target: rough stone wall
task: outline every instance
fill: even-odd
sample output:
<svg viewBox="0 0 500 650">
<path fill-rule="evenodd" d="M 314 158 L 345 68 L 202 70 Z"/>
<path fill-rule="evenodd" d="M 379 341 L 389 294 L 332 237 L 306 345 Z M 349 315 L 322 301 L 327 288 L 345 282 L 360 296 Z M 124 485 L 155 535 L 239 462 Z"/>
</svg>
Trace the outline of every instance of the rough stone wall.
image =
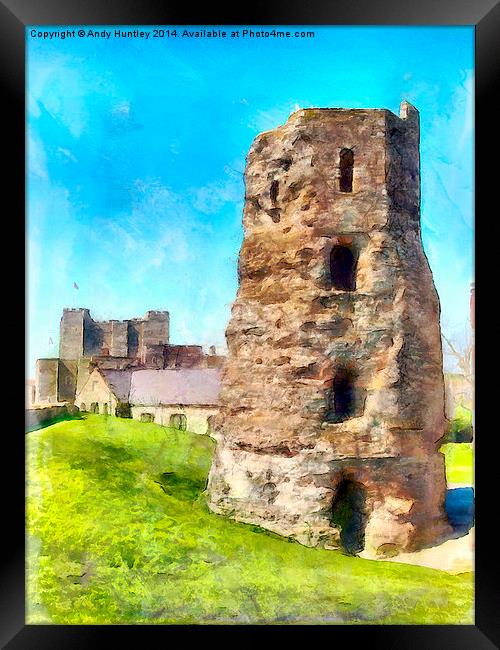
<svg viewBox="0 0 500 650">
<path fill-rule="evenodd" d="M 169 338 L 169 316 L 168 312 L 148 311 L 142 321 L 142 326 L 140 330 L 139 345 L 139 356 L 144 359 L 148 347 L 158 345 L 168 344 Z"/>
<path fill-rule="evenodd" d="M 57 406 L 38 408 L 25 409 L 25 429 L 26 433 L 36 429 L 46 423 L 57 418 L 63 418 L 69 415 L 74 415 L 72 409 L 65 406 Z"/>
<path fill-rule="evenodd" d="M 64 309 L 60 329 L 60 359 L 76 359 L 93 356 L 141 357 L 147 345 L 167 344 L 169 339 L 169 312 L 148 311 L 144 318 L 121 321 L 116 320 L 104 321 L 94 321 L 88 309 L 80 308 L 76 309 Z"/>
<path fill-rule="evenodd" d="M 192 345 L 169 345 L 164 347 L 164 368 L 184 368 L 205 367 L 205 357 L 202 346 Z"/>
<path fill-rule="evenodd" d="M 444 516 L 445 475 L 443 457 L 437 451 L 437 442 L 444 433 L 444 396 L 439 329 L 439 302 L 421 243 L 419 221 L 419 119 L 417 110 L 403 102 L 400 118 L 385 110 L 306 109 L 295 112 L 284 126 L 256 137 L 247 159 L 243 241 L 239 261 L 240 286 L 226 333 L 229 353 L 223 377 L 220 414 L 214 420 L 219 444 L 207 487 L 211 509 L 257 524 L 311 545 L 340 546 L 341 526 L 332 523 L 332 506 L 342 485 L 349 481 L 364 492 L 364 548 L 379 554 L 418 547 L 435 540 L 449 529 Z M 349 250 L 355 267 L 353 291 L 338 287 L 329 261 L 339 246 Z M 335 413 L 340 392 L 334 381 L 347 372 L 353 395 L 350 417 Z M 341 191 L 339 158 L 345 148 L 353 153 L 352 191 Z"/>
<path fill-rule="evenodd" d="M 73 359 L 66 360 L 62 359 L 59 359 L 58 370 L 58 401 L 70 401 L 74 399 L 76 393 L 78 361 Z"/>
<path fill-rule="evenodd" d="M 112 331 L 110 351 L 110 356 L 117 357 L 126 357 L 129 355 L 128 342 L 128 328 L 129 324 L 128 321 L 124 321 L 112 320 L 111 325 Z"/>
<path fill-rule="evenodd" d="M 63 314 L 61 318 L 60 327 L 60 342 L 59 357 L 65 359 L 77 359 L 84 354 L 84 322 L 87 310 L 81 309 L 72 309 L 68 308 L 63 310 Z"/>
<path fill-rule="evenodd" d="M 166 346 L 160 345 L 151 345 L 143 347 L 143 365 L 148 368 L 155 369 L 164 369 L 164 351 Z"/>
<path fill-rule="evenodd" d="M 35 380 L 36 387 L 35 394 L 35 403 L 40 404 L 47 403 L 54 404 L 58 402 L 58 359 L 39 359 L 36 361 Z"/>
<path fill-rule="evenodd" d="M 88 356 L 100 355 L 105 343 L 105 333 L 99 322 L 94 321 L 88 310 L 85 310 L 84 325 L 84 349 L 83 356 Z"/>
</svg>

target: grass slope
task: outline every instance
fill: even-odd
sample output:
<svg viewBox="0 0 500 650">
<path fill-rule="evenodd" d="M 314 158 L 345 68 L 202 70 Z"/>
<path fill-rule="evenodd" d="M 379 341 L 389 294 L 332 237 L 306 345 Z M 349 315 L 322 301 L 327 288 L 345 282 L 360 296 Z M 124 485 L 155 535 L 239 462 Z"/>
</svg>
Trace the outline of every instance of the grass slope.
<svg viewBox="0 0 500 650">
<path fill-rule="evenodd" d="M 461 483 L 469 485 L 473 485 L 473 454 L 472 443 L 450 443 L 442 446 L 439 450 L 445 455 L 446 463 L 446 473 L 447 483 Z"/>
<path fill-rule="evenodd" d="M 143 623 L 368 623 L 398 624 L 427 623 L 472 623 L 473 586 L 471 573 L 457 576 L 415 566 L 350 558 L 338 552 L 307 548 L 257 528 L 234 522 L 209 512 L 202 495 L 215 443 L 208 437 L 163 428 L 157 425 L 102 416 L 87 416 L 82 420 L 67 421 L 27 434 L 28 499 L 27 623 L 90 624 Z"/>
</svg>

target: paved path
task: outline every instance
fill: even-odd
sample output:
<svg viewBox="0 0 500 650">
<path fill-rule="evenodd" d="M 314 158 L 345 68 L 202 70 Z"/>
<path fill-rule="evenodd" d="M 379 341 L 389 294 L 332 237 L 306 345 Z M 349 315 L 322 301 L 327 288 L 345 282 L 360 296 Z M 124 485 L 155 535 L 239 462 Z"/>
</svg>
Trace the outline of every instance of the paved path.
<svg viewBox="0 0 500 650">
<path fill-rule="evenodd" d="M 448 484 L 448 490 L 446 500 L 446 508 L 450 522 L 454 530 L 453 538 L 446 541 L 437 546 L 409 553 L 403 553 L 391 558 L 380 558 L 381 561 L 387 561 L 411 564 L 442 570 L 454 574 L 474 571 L 474 565 L 474 498 L 473 488 L 468 484 L 457 484 Z M 359 556 L 371 559 L 378 559 L 363 551 Z"/>
<path fill-rule="evenodd" d="M 467 535 L 456 539 L 451 539 L 438 546 L 411 553 L 402 553 L 392 558 L 384 558 L 385 561 L 404 563 L 428 567 L 445 571 L 454 574 L 474 571 L 474 528 L 472 528 Z M 363 553 L 359 556 L 363 557 Z"/>
</svg>

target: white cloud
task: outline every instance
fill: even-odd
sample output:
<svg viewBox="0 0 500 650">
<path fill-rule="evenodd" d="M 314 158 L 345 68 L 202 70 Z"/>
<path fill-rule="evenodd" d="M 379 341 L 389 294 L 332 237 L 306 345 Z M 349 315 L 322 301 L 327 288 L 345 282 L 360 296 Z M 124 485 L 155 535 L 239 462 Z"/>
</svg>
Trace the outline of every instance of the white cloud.
<svg viewBox="0 0 500 650">
<path fill-rule="evenodd" d="M 112 112 L 117 115 L 128 117 L 130 114 L 130 102 L 124 100 L 115 106 Z"/>
<path fill-rule="evenodd" d="M 42 179 L 48 180 L 47 165 L 47 159 L 43 145 L 39 139 L 34 137 L 30 128 L 28 135 L 28 147 L 27 151 L 28 165 L 28 169 L 29 173 Z"/>
<path fill-rule="evenodd" d="M 242 200 L 242 180 L 233 176 L 224 180 L 215 181 L 204 186 L 193 190 L 192 191 L 194 197 L 193 204 L 195 208 L 206 214 L 212 214 L 218 212 L 222 206 L 229 202 L 237 202 Z"/>
</svg>

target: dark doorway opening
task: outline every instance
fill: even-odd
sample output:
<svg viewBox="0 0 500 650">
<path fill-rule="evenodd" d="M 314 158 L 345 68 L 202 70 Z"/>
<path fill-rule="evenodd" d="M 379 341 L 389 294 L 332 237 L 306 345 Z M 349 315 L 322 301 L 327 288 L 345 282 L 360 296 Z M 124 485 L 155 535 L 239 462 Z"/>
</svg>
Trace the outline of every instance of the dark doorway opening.
<svg viewBox="0 0 500 650">
<path fill-rule="evenodd" d="M 184 431 L 186 430 L 187 426 L 187 417 L 183 414 L 171 414 L 169 423 L 171 427 Z"/>
<path fill-rule="evenodd" d="M 349 247 L 337 245 L 333 247 L 330 256 L 330 274 L 332 287 L 339 290 L 348 291 L 354 291 L 356 287 L 355 281 L 357 260 L 353 252 Z"/>
<path fill-rule="evenodd" d="M 339 188 L 341 192 L 352 192 L 353 175 L 354 155 L 351 149 L 344 148 L 340 152 L 339 168 L 340 172 L 339 183 Z"/>
<path fill-rule="evenodd" d="M 367 521 L 366 500 L 366 491 L 363 485 L 354 481 L 345 478 L 338 486 L 332 507 L 332 514 L 331 521 L 334 526 L 340 529 L 340 539 L 342 548 L 344 552 L 350 555 L 355 555 L 363 550 L 365 541 L 365 530 Z"/>
</svg>

